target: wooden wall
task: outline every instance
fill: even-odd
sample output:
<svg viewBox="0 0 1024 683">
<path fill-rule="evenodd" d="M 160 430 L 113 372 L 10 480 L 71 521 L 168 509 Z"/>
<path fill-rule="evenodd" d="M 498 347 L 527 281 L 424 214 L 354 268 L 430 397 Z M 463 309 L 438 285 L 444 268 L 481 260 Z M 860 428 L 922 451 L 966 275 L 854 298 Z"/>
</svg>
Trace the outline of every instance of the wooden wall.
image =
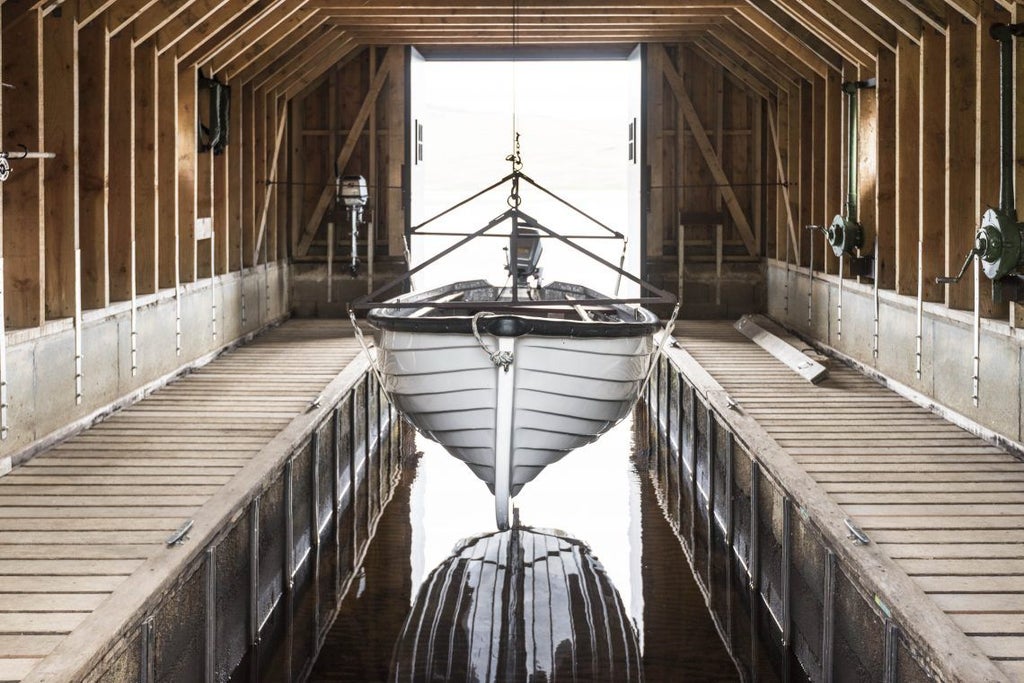
<svg viewBox="0 0 1024 683">
<path fill-rule="evenodd" d="M 194 31 L 197 16 L 168 16 L 170 10 L 89 12 L 90 2 L 66 2 L 48 11 L 24 2 L 3 3 L 3 81 L 14 87 L 3 90 L 3 149 L 16 154 L 19 147 L 56 154 L 54 160 L 12 160 L 13 175 L 3 186 L 4 323 L 8 329 L 38 327 L 58 318 L 80 319 L 83 310 L 102 309 L 114 303 L 285 257 L 282 212 L 272 176 L 285 120 L 282 115 L 288 80 L 263 71 L 244 41 L 266 31 L 266 15 L 250 11 L 229 24 L 219 25 L 215 12 L 206 17 L 205 32 Z M 196 114 L 207 91 L 197 91 L 198 73 L 219 78 L 231 86 L 231 141 L 223 155 L 197 152 Z M 230 26 L 242 36 L 228 45 L 213 40 Z M 212 235 L 196 234 L 204 219 L 212 221 Z"/>
<path fill-rule="evenodd" d="M 334 254 L 341 267 L 350 254 L 349 227 L 344 213 L 334 213 L 324 199 L 332 200 L 335 174 L 364 176 L 368 186 L 368 201 L 359 230 L 359 254 L 365 264 L 367 243 L 372 235 L 377 255 L 403 256 L 404 216 L 402 174 L 405 157 L 405 52 L 400 48 L 365 47 L 355 50 L 339 62 L 292 101 L 291 155 L 294 170 L 291 176 L 291 197 L 294 256 L 297 261 L 323 262 L 327 252 L 327 222 L 336 221 Z"/>
<path fill-rule="evenodd" d="M 676 136 L 682 109 L 672 94 L 673 74 L 660 66 L 664 60 L 681 78 L 751 230 L 757 249 L 748 253 L 807 268 L 814 239 L 814 271 L 835 275 L 840 265 L 820 233 L 810 234 L 805 225 L 828 225 L 836 214 L 844 213 L 848 188 L 845 168 L 848 104 L 840 86 L 843 81 L 877 79 L 877 87 L 859 92 L 859 218 L 866 231 L 863 255 L 878 253 L 877 281 L 882 289 L 940 304 L 957 311 L 973 307 L 973 283 L 969 277 L 949 288 L 935 284 L 936 276 L 956 272 L 971 246 L 983 211 L 999 202 L 998 43 L 987 34 L 992 23 L 1022 20 L 1021 4 L 989 1 L 923 8 L 896 2 L 857 3 L 839 10 L 834 2 L 752 2 L 699 38 L 682 46 L 650 46 L 650 109 L 652 196 L 648 259 L 672 259 L 679 211 L 718 211 L 727 196 L 687 187 L 659 194 L 658 185 L 712 184 L 712 169 L 683 118 L 683 137 Z M 740 258 L 738 247 L 743 232 L 735 212 L 725 211 L 725 260 Z M 991 301 L 989 281 L 983 278 L 981 309 L 985 317 L 1010 320 L 1011 305 Z M 1023 116 L 1017 115 L 1017 194 L 1024 192 Z M 687 262 L 708 258 L 700 249 L 709 238 L 708 228 L 693 228 L 695 252 L 686 256 Z M 1022 46 L 1017 45 L 1016 79 L 1021 81 Z M 1017 111 L 1022 109 L 1024 87 L 1017 85 Z"/>
</svg>

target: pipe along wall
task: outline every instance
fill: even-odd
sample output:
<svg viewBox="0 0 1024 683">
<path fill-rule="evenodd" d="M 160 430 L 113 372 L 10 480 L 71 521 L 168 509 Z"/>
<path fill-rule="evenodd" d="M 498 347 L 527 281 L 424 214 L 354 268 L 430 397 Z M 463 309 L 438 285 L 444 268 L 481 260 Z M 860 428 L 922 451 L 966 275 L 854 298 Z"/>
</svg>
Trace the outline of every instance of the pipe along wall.
<svg viewBox="0 0 1024 683">
<path fill-rule="evenodd" d="M 398 480 L 404 454 L 413 445 L 412 435 L 385 397 L 372 373 L 365 372 L 336 399 L 320 421 L 313 423 L 257 488 L 177 577 L 176 581 L 111 645 L 85 680 L 109 683 L 164 680 L 199 681 L 304 681 L 341 603 L 357 576 L 380 516 Z"/>
<path fill-rule="evenodd" d="M 638 445 L 638 453 L 647 453 L 647 464 L 663 510 L 686 553 L 722 638 L 747 680 L 850 680 L 921 681 L 946 678 L 941 657 L 900 615 L 889 600 L 849 558 L 852 541 L 836 531 L 836 520 L 819 518 L 815 513 L 818 506 L 793 484 L 795 477 L 777 462 L 755 427 L 690 357 L 672 349 L 659 362 L 637 415 L 645 423 L 636 432 L 649 443 Z"/>
</svg>

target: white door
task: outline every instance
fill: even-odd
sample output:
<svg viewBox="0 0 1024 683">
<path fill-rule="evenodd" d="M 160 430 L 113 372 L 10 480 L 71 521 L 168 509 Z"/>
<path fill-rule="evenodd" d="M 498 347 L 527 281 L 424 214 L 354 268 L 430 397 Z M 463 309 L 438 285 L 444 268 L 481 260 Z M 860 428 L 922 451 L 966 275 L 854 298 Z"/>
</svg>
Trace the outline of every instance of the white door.
<svg viewBox="0 0 1024 683">
<path fill-rule="evenodd" d="M 624 129 L 628 142 L 627 151 L 628 205 L 627 234 L 630 238 L 625 265 L 625 270 L 642 278 L 646 277 L 644 257 L 646 242 L 647 189 L 646 185 L 647 171 L 643 131 L 645 113 L 643 99 L 644 52 L 641 45 L 637 45 L 628 58 L 630 75 L 627 81 L 627 121 Z M 619 296 L 637 296 L 641 294 L 639 285 L 624 279 Z"/>
</svg>

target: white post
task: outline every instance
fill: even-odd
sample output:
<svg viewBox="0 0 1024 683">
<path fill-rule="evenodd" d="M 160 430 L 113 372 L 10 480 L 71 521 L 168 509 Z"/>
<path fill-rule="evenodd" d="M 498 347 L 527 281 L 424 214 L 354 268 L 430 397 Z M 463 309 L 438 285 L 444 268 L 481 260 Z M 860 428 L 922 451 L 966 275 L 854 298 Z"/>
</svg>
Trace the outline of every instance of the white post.
<svg viewBox="0 0 1024 683">
<path fill-rule="evenodd" d="M 333 271 L 334 249 L 334 232 L 335 226 L 333 220 L 327 224 L 327 302 L 332 304 L 333 298 Z"/>
<path fill-rule="evenodd" d="M 494 481 L 495 513 L 498 529 L 503 531 L 509 528 L 511 489 L 513 438 L 513 423 L 515 376 L 515 370 L 513 366 L 508 368 L 495 367 L 497 382 L 496 420 L 494 458 Z M 515 342 L 514 337 L 498 337 L 498 353 L 513 353 Z"/>
</svg>

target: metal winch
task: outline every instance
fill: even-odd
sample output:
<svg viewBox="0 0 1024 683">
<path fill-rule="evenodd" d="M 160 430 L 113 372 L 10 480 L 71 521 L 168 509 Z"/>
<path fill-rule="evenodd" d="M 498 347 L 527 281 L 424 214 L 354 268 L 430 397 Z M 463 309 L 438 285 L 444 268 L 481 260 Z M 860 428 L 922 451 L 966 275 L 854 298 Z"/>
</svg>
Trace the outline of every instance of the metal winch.
<svg viewBox="0 0 1024 683">
<path fill-rule="evenodd" d="M 961 280 L 974 258 L 979 258 L 981 269 L 988 278 L 1002 285 L 991 289 L 993 300 L 1001 300 L 1004 294 L 1015 300 L 1021 300 L 1023 276 L 1019 273 L 1024 265 L 1024 225 L 1018 219 L 1014 198 L 1013 105 L 1013 39 L 1024 35 L 1024 24 L 997 24 L 990 28 L 991 37 L 1000 42 L 1000 197 L 999 208 L 989 208 L 983 215 L 972 246 L 958 274 L 951 277 L 937 277 L 936 282 L 940 284 L 955 284 Z"/>
<path fill-rule="evenodd" d="M 859 90 L 876 88 L 876 79 L 870 79 L 863 81 L 849 81 L 842 84 L 843 91 L 847 94 L 849 102 L 847 160 L 848 194 L 845 217 L 841 214 L 835 216 L 829 227 L 825 232 L 828 243 L 837 257 L 847 254 L 853 256 L 864 246 L 864 228 L 858 221 L 858 194 L 859 190 L 858 167 L 858 127 L 859 123 L 858 96 Z"/>
</svg>

